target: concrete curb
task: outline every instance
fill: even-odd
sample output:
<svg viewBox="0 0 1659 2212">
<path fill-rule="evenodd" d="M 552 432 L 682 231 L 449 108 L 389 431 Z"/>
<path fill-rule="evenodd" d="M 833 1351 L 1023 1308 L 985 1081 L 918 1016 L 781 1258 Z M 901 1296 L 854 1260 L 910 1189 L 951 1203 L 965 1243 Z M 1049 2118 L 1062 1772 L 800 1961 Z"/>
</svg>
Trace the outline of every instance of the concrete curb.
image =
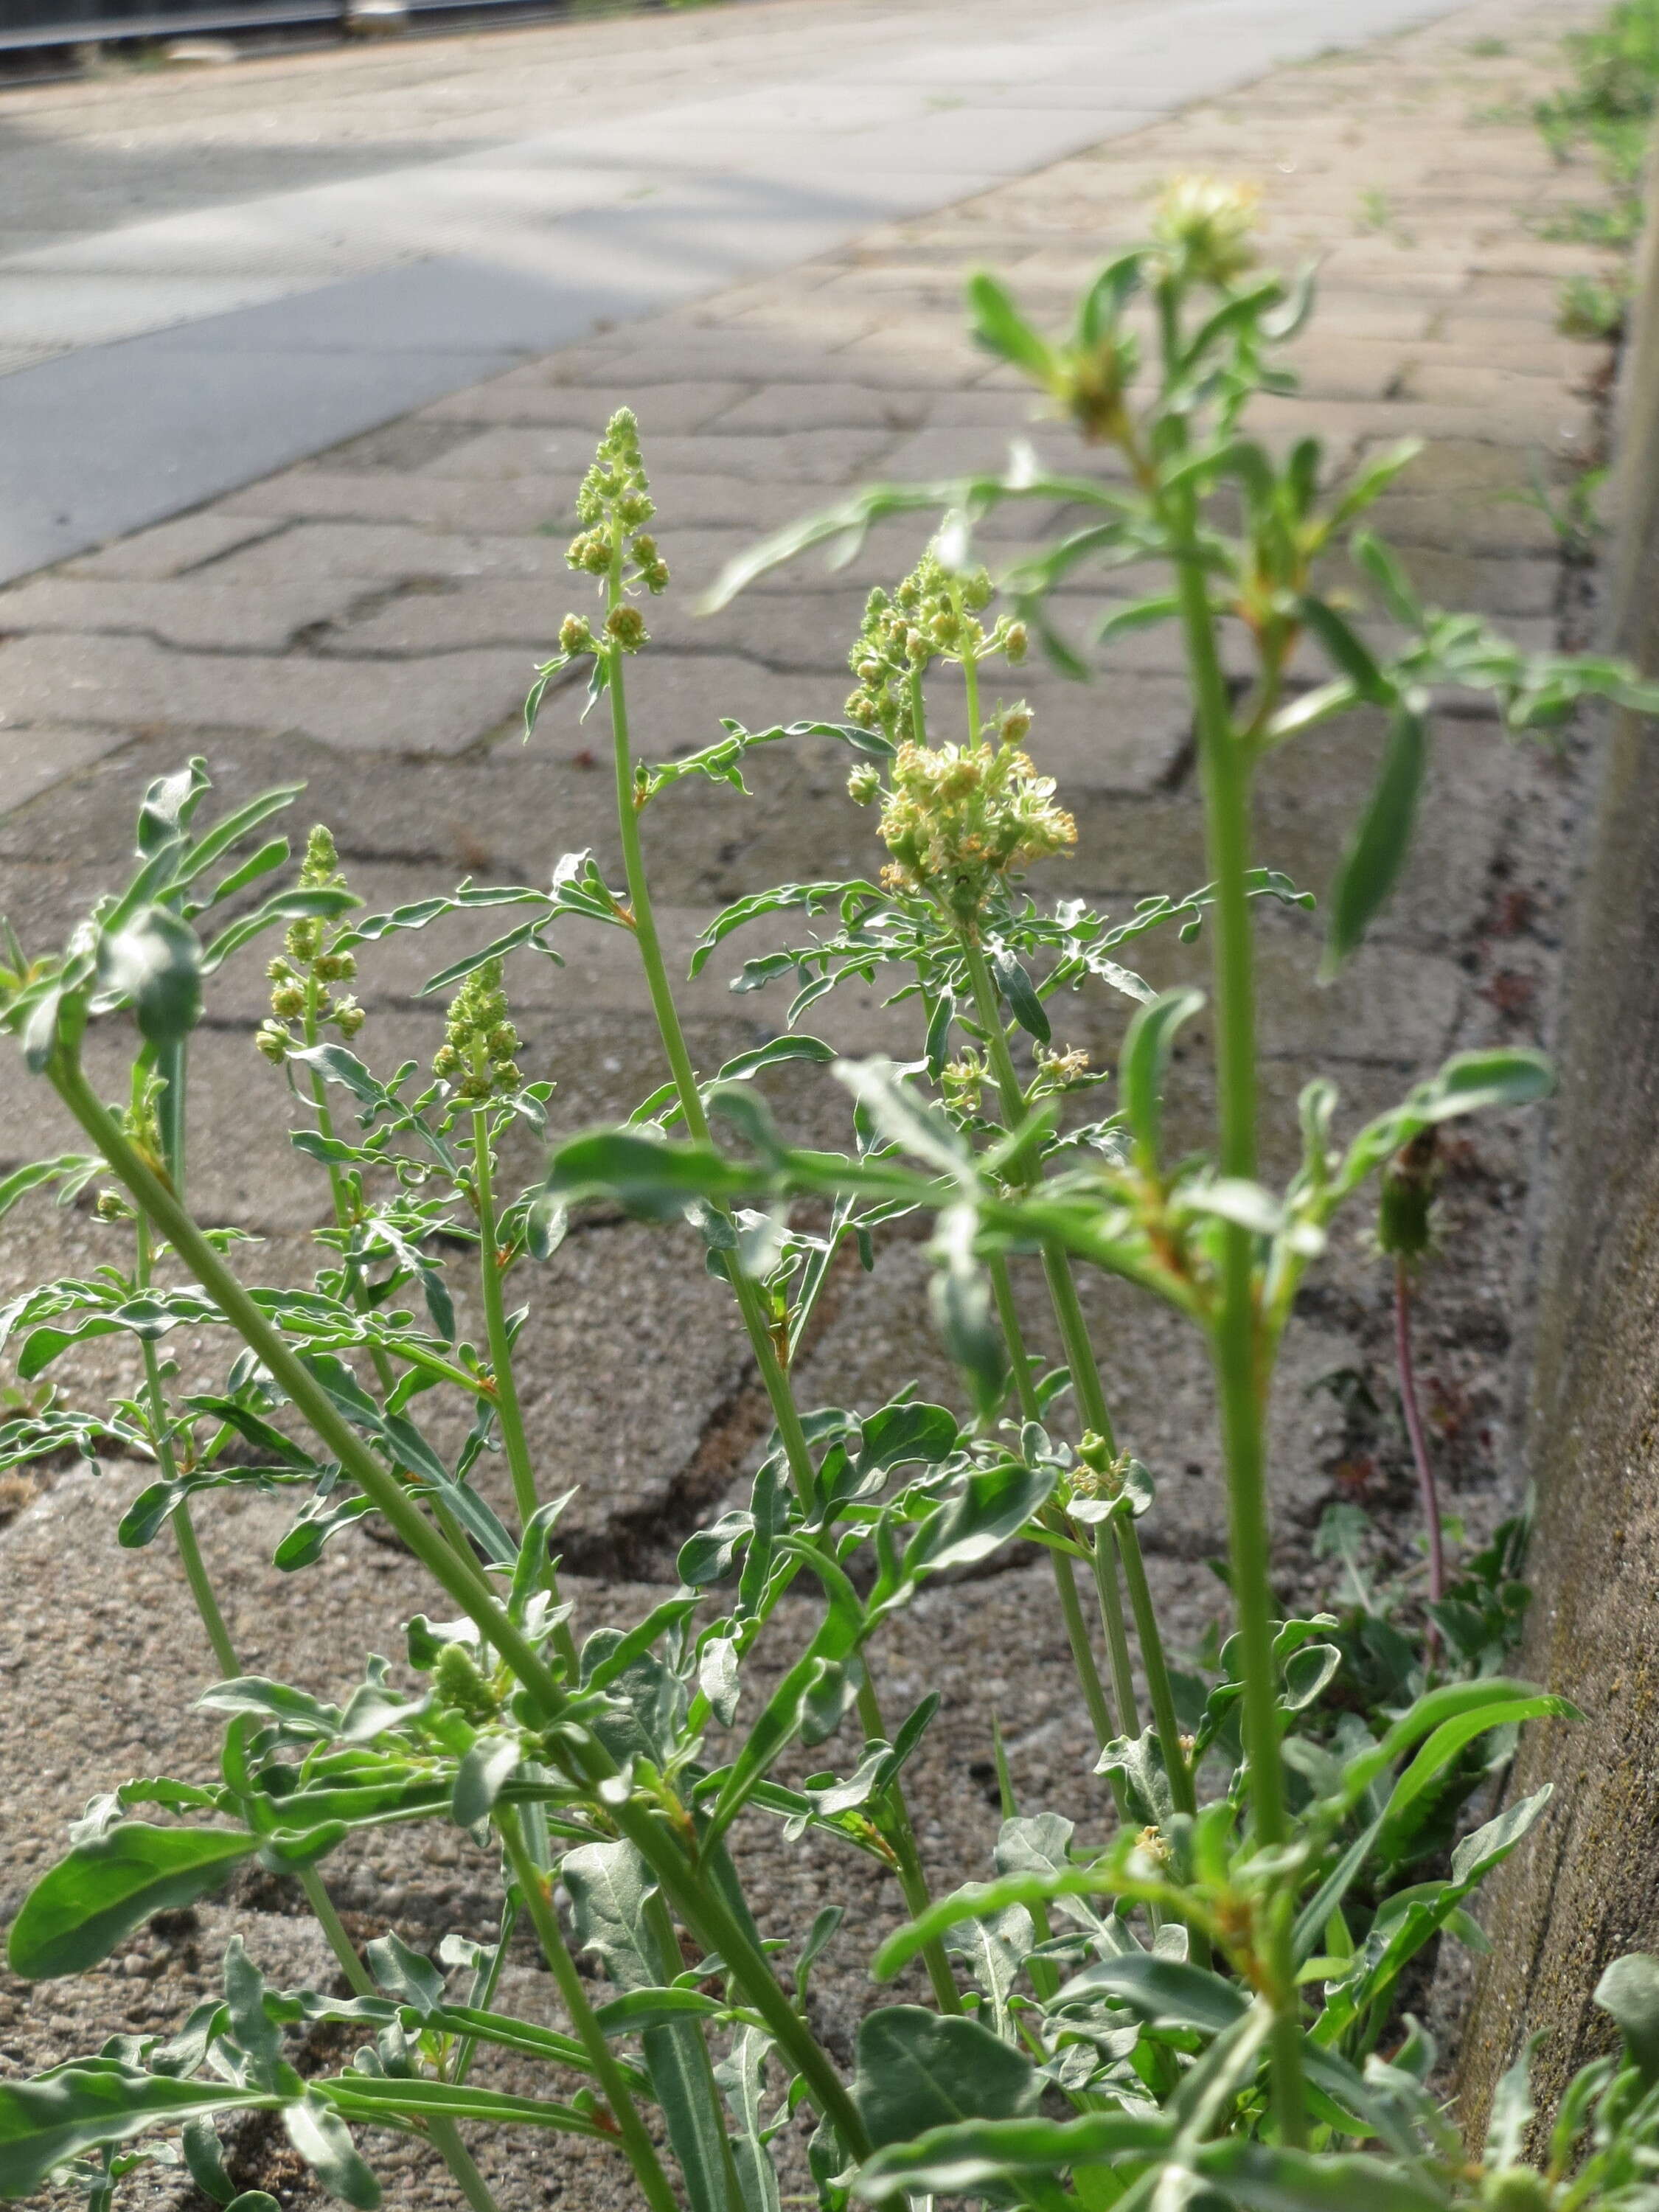
<svg viewBox="0 0 1659 2212">
<path fill-rule="evenodd" d="M 1601 1968 L 1624 1951 L 1659 1948 L 1659 744 L 1650 720 L 1622 712 L 1611 718 L 1569 973 L 1559 1109 L 1529 1408 L 1529 1464 L 1538 1488 L 1534 1608 L 1520 1672 L 1574 1699 L 1583 1723 L 1537 1724 L 1527 1733 L 1510 1784 L 1511 1796 L 1555 1784 L 1550 1813 L 1495 1884 L 1482 1917 L 1495 1945 L 1480 1978 L 1462 2050 L 1462 2116 L 1471 2134 L 1482 2127 L 1496 2081 L 1528 2033 L 1546 2034 L 1534 2076 L 1540 2112 L 1549 2112 L 1574 2068 L 1612 2042 L 1610 2024 L 1590 2002 Z M 1620 384 L 1617 453 L 1621 522 L 1612 574 L 1610 643 L 1650 673 L 1659 672 L 1659 167 L 1650 189 L 1637 325 Z"/>
</svg>

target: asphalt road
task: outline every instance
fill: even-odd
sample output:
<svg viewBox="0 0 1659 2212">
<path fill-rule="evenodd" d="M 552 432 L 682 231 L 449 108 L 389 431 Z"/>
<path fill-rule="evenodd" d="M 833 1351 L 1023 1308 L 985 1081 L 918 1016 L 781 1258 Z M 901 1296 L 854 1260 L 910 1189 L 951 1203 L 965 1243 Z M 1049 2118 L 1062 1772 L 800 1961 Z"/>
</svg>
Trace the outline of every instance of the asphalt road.
<svg viewBox="0 0 1659 2212">
<path fill-rule="evenodd" d="M 1452 0 L 763 0 L 758 4 L 254 61 L 189 74 L 129 70 L 100 82 L 0 94 L 0 579 L 11 579 L 198 503 L 592 330 L 797 264 L 882 222 L 942 207 L 1301 58 L 1374 39 L 1451 11 Z"/>
</svg>

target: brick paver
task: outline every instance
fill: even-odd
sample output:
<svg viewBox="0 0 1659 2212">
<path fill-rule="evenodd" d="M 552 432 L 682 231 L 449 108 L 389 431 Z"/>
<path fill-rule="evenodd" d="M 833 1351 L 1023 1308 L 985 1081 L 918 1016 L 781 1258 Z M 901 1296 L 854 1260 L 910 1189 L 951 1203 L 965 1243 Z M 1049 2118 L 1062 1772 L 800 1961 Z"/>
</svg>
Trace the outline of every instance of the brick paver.
<svg viewBox="0 0 1659 2212">
<path fill-rule="evenodd" d="M 228 797 L 304 774 L 363 894 L 379 906 L 456 874 L 536 882 L 565 849 L 614 843 L 602 744 L 557 696 L 530 751 L 517 738 L 517 700 L 569 603 L 559 534 L 596 427 L 616 401 L 638 408 L 676 587 L 637 672 L 639 744 L 661 757 L 708 738 L 722 713 L 754 723 L 835 710 L 860 589 L 908 566 L 915 537 L 884 528 L 850 574 L 787 572 L 706 626 L 689 612 L 694 594 L 753 533 L 873 474 L 945 471 L 994 459 L 1026 403 L 963 338 L 957 288 L 965 265 L 990 263 L 1039 313 L 1060 314 L 1080 279 L 1139 226 L 1144 195 L 1177 167 L 1259 181 L 1269 257 L 1323 256 L 1321 313 L 1298 350 L 1307 397 L 1261 410 L 1273 437 L 1316 429 L 1343 463 L 1408 434 L 1429 448 L 1377 515 L 1435 597 L 1495 610 L 1541 643 L 1568 605 L 1550 526 L 1513 494 L 1595 454 L 1604 355 L 1554 334 L 1554 284 L 1589 257 L 1537 238 L 1534 220 L 1584 184 L 1553 171 L 1527 126 L 1471 119 L 1541 88 L 1559 30 L 1594 9 L 1481 0 L 1428 30 L 1304 68 L 702 306 L 616 330 L 0 596 L 0 733 L 17 803 L 0 823 L 0 899 L 30 942 L 54 941 L 118 867 L 141 781 L 199 750 Z M 1465 714 L 1444 718 L 1413 875 L 1339 1001 L 1314 991 L 1306 925 L 1271 927 L 1263 955 L 1269 1090 L 1285 1110 L 1315 1058 L 1336 1066 L 1349 1117 L 1374 1109 L 1449 1048 L 1548 1027 L 1576 775 Z M 584 1606 L 627 1607 L 629 1577 L 665 1577 L 683 1517 L 739 1480 L 763 1417 L 726 1307 L 661 1238 L 617 1225 L 571 1239 L 551 1268 L 529 1412 L 550 1488 L 589 1484 L 570 1526 Z M 7 1881 L 25 1881 L 83 1795 L 74 1747 L 129 1766 L 204 1757 L 201 1734 L 154 1711 L 125 1678 L 142 1663 L 184 1687 L 198 1674 L 194 1638 L 162 1552 L 117 1556 L 106 1540 L 122 1479 L 68 1477 L 0 1540 L 0 1660 L 26 1687 L 0 1720 Z M 947 1700 L 918 1775 L 924 1845 L 943 1876 L 981 1872 L 967 1769 L 984 1756 L 987 1703 L 998 1705 L 1027 1802 L 1076 1796 L 1085 1738 L 1039 1581 L 1017 1565 L 980 1586 L 972 1609 L 929 1601 L 898 1628 L 893 1698 L 927 1681 Z M 1148 633 L 1085 690 L 1033 673 L 1036 750 L 1060 776 L 1083 834 L 1064 885 L 1112 903 L 1202 879 L 1188 713 L 1167 635 Z M 1458 1258 L 1431 1280 L 1428 1316 L 1449 1487 L 1476 1527 L 1502 1495 L 1510 1334 L 1524 1306 L 1529 1135 L 1490 1127 L 1459 1157 L 1445 1201 Z M 843 803 L 837 759 L 809 744 L 757 769 L 753 801 L 714 788 L 675 793 L 647 825 L 671 948 L 723 899 L 772 880 L 870 864 L 869 820 Z M 1090 1304 L 1130 1441 L 1163 1486 L 1147 1537 L 1162 1599 L 1193 1638 L 1216 1607 L 1202 1559 L 1223 1542 L 1217 1455 L 1194 1348 L 1170 1322 L 1094 1285 Z M 260 984 L 228 978 L 200 1045 L 200 1202 L 268 1238 L 258 1265 L 291 1270 L 319 1194 L 281 1154 L 282 1093 L 246 1044 Z M 1291 1332 L 1273 1442 L 1287 1595 L 1305 1588 L 1306 1541 L 1342 1452 L 1333 1402 L 1304 1387 L 1346 1365 L 1385 1385 L 1386 1293 L 1374 1261 L 1350 1238 Z M 525 978 L 520 1024 L 564 1128 L 629 1107 L 658 1079 L 647 1007 L 625 953 L 605 932 L 568 938 L 568 969 Z M 413 1583 L 396 1555 L 343 1544 L 316 1579 L 283 1583 L 258 1564 L 276 1522 L 261 1504 L 203 1515 L 252 1665 L 293 1662 L 314 1687 L 337 1687 L 348 1613 L 390 1623 Z M 951 1389 L 922 1321 L 921 1256 L 900 1246 L 872 1279 L 842 1285 L 801 1376 L 810 1403 L 920 1380 Z M 1261 855 L 1318 888 L 1376 758 L 1363 734 L 1310 740 L 1263 787 Z M 0 2051 L 19 2064 L 179 2000 L 196 1954 L 139 1939 L 137 1967 L 72 1994 L 0 1990 Z M 473 1863 L 420 1873 L 395 1839 L 350 1878 L 349 1900 L 423 1941 L 475 1908 Z M 375 1056 L 430 1051 L 439 1018 L 417 984 L 454 946 L 434 939 L 362 963 Z M 727 994 L 719 973 L 687 992 L 692 1047 L 702 1066 L 759 1041 L 782 1006 Z M 8 1273 L 94 1262 L 96 1225 L 37 1208 L 16 1215 Z M 6 1152 L 52 1141 L 40 1092 L 7 1060 L 0 1080 Z M 856 993 L 814 1011 L 822 1032 L 857 1050 L 899 1038 L 893 1018 Z M 392 2203 L 447 2204 L 444 2184 L 390 2155 Z M 542 2202 L 520 2148 L 487 2147 L 512 2203 Z M 855 1976 L 824 1983 L 828 2033 L 843 2036 L 863 1997 Z M 758 1858 L 763 1898 L 782 1916 L 809 1877 Z M 1112 1054 L 1116 1012 L 1079 1005 L 1075 1041 Z M 866 1921 L 892 1912 L 889 1896 L 837 1867 Z M 608 2202 L 598 2170 L 578 2161 L 570 2202 Z M 1177 1119 L 1202 1138 L 1184 1071 Z M 204 1914 L 202 1972 L 221 1923 Z"/>
</svg>

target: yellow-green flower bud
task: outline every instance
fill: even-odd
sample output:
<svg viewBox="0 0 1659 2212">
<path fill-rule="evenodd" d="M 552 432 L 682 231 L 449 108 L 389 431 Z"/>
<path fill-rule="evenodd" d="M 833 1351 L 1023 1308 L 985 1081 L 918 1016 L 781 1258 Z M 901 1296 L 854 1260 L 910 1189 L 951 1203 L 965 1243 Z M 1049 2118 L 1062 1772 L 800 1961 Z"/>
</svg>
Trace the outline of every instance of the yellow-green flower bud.
<svg viewBox="0 0 1659 2212">
<path fill-rule="evenodd" d="M 360 1031 L 367 1018 L 366 1011 L 354 996 L 347 995 L 337 1001 L 334 1007 L 332 1018 L 342 1036 L 349 1040 Z"/>
<path fill-rule="evenodd" d="M 267 1019 L 260 1024 L 254 1036 L 255 1048 L 274 1065 L 281 1065 L 286 1060 L 292 1042 L 289 1034 L 277 1021 Z"/>
<path fill-rule="evenodd" d="M 611 609 L 606 617 L 605 631 L 626 653 L 637 652 L 647 641 L 647 635 L 643 617 L 637 607 L 623 603 Z"/>
<path fill-rule="evenodd" d="M 1006 745 L 1018 745 L 1028 736 L 1033 725 L 1034 717 L 1030 707 L 1022 702 L 1006 711 L 1000 718 L 999 727 L 1000 740 Z"/>
<path fill-rule="evenodd" d="M 464 979 L 449 1008 L 444 1042 L 434 1060 L 434 1073 L 452 1083 L 463 1098 L 480 1105 L 494 1096 L 520 1089 L 523 1079 L 513 1057 L 520 1040 L 507 1016 L 507 1000 L 501 987 L 501 963 L 498 957 L 487 962 Z"/>
<path fill-rule="evenodd" d="M 868 805 L 881 795 L 882 783 L 879 771 L 873 763 L 861 762 L 854 766 L 848 775 L 847 787 L 849 797 L 859 805 Z"/>
<path fill-rule="evenodd" d="M 558 634 L 558 641 L 561 653 L 571 657 L 592 650 L 595 642 L 590 623 L 586 617 L 573 612 L 564 617 Z"/>
<path fill-rule="evenodd" d="M 446 1644 L 433 1670 L 434 1692 L 440 1703 L 455 1709 L 474 1726 L 482 1727 L 500 1717 L 499 1700 L 470 1653 L 459 1643 Z"/>
<path fill-rule="evenodd" d="M 313 825 L 308 836 L 307 848 L 301 875 L 301 886 L 307 888 L 330 887 L 339 881 L 337 850 L 332 835 L 324 824 Z"/>
<path fill-rule="evenodd" d="M 1184 175 L 1171 179 L 1159 200 L 1152 225 L 1153 235 L 1164 249 L 1172 274 L 1183 280 L 1223 289 L 1254 264 L 1256 257 L 1251 234 L 1255 223 L 1260 193 L 1255 187 L 1200 175 Z"/>
<path fill-rule="evenodd" d="M 1025 659 L 1029 647 L 1029 635 L 1026 625 L 1023 622 L 1014 621 L 1008 623 L 1002 633 L 1001 641 L 1002 650 L 1011 665 L 1018 665 Z"/>
<path fill-rule="evenodd" d="M 282 1019 L 296 1018 L 305 1013 L 307 993 L 299 982 L 284 982 L 277 985 L 271 993 L 270 1003 L 273 1014 Z"/>
</svg>

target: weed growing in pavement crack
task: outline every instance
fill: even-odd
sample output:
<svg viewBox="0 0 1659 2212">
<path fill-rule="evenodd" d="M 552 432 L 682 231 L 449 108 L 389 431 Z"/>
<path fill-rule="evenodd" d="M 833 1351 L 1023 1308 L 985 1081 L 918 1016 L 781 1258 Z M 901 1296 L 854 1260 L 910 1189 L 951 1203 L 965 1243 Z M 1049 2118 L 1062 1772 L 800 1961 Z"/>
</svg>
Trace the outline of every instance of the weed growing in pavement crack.
<svg viewBox="0 0 1659 2212">
<path fill-rule="evenodd" d="M 1573 74 L 1567 86 L 1534 104 L 1532 118 L 1555 161 L 1565 165 L 1581 149 L 1589 149 L 1601 173 L 1608 197 L 1602 202 L 1570 206 L 1540 226 L 1542 236 L 1632 252 L 1643 221 L 1643 188 L 1654 114 L 1659 105 L 1659 0 L 1617 0 L 1595 27 L 1566 34 L 1562 43 Z M 1589 275 L 1571 276 L 1561 285 L 1558 324 L 1565 335 L 1588 338 L 1616 338 L 1623 326 L 1631 297 L 1629 277 L 1622 268 L 1604 281 Z"/>
<path fill-rule="evenodd" d="M 225 1722 L 212 1783 L 131 1778 L 97 1795 L 9 1934 L 15 1972 L 32 1978 L 96 1966 L 148 1917 L 256 1863 L 302 1885 L 345 1990 L 276 1990 L 234 1941 L 221 1999 L 0 2093 L 0 2197 L 77 2180 L 100 2212 L 135 2168 L 182 2158 L 200 2189 L 239 2212 L 273 2212 L 228 2178 L 215 2123 L 241 2110 L 277 2114 L 298 2156 L 349 2203 L 372 2206 L 380 2188 L 351 2130 L 390 2127 L 433 2143 L 476 2212 L 495 2201 L 461 2132 L 526 2128 L 592 2137 L 626 2160 L 653 2212 L 769 2212 L 803 2162 L 824 2212 L 857 2198 L 1165 2208 L 1651 2206 L 1659 2168 L 1659 1962 L 1615 1964 L 1596 1991 L 1626 2036 L 1580 2075 L 1533 2163 L 1525 2059 L 1506 2080 L 1484 2146 L 1460 2142 L 1428 2087 L 1427 2036 L 1395 2015 L 1402 1973 L 1441 1933 L 1478 1945 L 1468 1901 L 1543 1796 L 1510 1805 L 1444 1853 L 1472 1789 L 1498 1764 L 1516 1726 L 1567 1708 L 1500 1671 L 1524 1597 L 1514 1528 L 1454 1576 L 1437 1562 L 1429 1610 L 1365 1584 L 1349 1530 L 1329 1532 L 1349 1559 L 1342 1613 L 1279 1618 L 1270 1580 L 1264 1421 L 1281 1332 L 1337 1212 L 1374 1176 L 1401 1273 L 1421 1251 L 1436 1132 L 1448 1120 L 1525 1105 L 1549 1071 L 1523 1051 L 1462 1054 L 1338 1141 L 1339 1097 L 1316 1079 L 1300 1100 L 1302 1166 L 1281 1190 L 1258 1173 L 1257 915 L 1312 903 L 1253 851 L 1253 781 L 1264 758 L 1338 717 L 1382 724 L 1376 782 L 1324 891 L 1327 975 L 1343 969 L 1397 884 L 1421 799 L 1431 708 L 1446 688 L 1489 695 L 1516 733 L 1557 726 L 1585 693 L 1659 708 L 1620 665 L 1518 651 L 1483 621 L 1425 606 L 1365 508 L 1407 465 L 1408 448 L 1328 486 L 1318 441 L 1251 437 L 1250 398 L 1293 380 L 1276 362 L 1312 291 L 1256 269 L 1248 198 L 1206 179 L 1172 188 L 1146 244 L 1107 266 L 1051 342 L 988 276 L 974 282 L 975 331 L 1024 374 L 1081 446 L 1075 471 L 1017 450 L 1007 470 L 963 482 L 876 489 L 783 534 L 738 562 L 721 594 L 814 545 L 855 549 L 871 524 L 931 518 L 930 540 L 905 580 L 871 599 L 845 720 L 761 729 L 730 723 L 702 749 L 660 762 L 641 753 L 629 720 L 628 668 L 667 575 L 633 418 L 617 415 L 579 499 L 572 568 L 598 589 L 596 612 L 571 613 L 527 713 L 568 665 L 609 717 L 623 880 L 587 853 L 560 862 L 549 887 L 465 885 L 364 915 L 321 830 L 294 885 L 248 902 L 288 862 L 282 789 L 206 827 L 200 765 L 152 785 L 139 812 L 137 866 L 58 957 L 9 941 L 4 1018 L 92 1150 L 41 1161 L 0 1194 L 113 1176 L 100 1212 L 132 1255 L 15 1300 L 3 1315 L 24 1394 L 0 1433 L 9 1466 L 69 1445 L 149 1462 L 156 1478 L 131 1502 L 121 1539 L 142 1546 L 171 1525 L 216 1656 L 200 1705 Z M 522 1321 L 571 1212 L 595 1200 L 683 1243 L 730 1290 L 773 1415 L 749 1503 L 692 1534 L 676 1588 L 627 1630 L 582 1629 L 556 1576 L 560 1512 L 520 1413 Z M 1062 1808 L 1019 1808 L 993 1721 L 1002 1818 L 983 1883 L 934 1894 L 907 1805 L 905 1769 L 938 1711 L 935 1695 L 890 1718 L 881 1696 L 883 1629 L 928 1581 L 1025 1539 L 1043 1547 L 1105 1790 Z M 1036 647 L 1087 674 L 1054 594 L 1122 562 L 1163 568 L 1148 596 L 1110 604 L 1092 642 L 1172 623 L 1184 641 L 1197 732 L 1212 880 L 1115 920 L 1023 880 L 1077 830 L 1020 699 L 987 696 Z M 785 1033 L 699 1072 L 655 923 L 643 835 L 653 808 L 691 776 L 741 790 L 767 747 L 813 740 L 845 745 L 886 860 L 872 878 L 757 891 L 714 916 L 692 960 L 769 922 L 735 988 L 790 983 Z M 1231 1523 L 1228 1572 L 1237 1630 L 1196 1673 L 1172 1664 L 1147 1577 L 1138 1524 L 1158 1509 L 1154 1473 L 1124 1449 L 1078 1279 L 1102 1270 L 1162 1303 L 1208 1348 Z M 190 1039 L 216 972 L 270 928 L 287 931 L 258 1048 L 283 1070 L 295 1146 L 328 1182 L 313 1288 L 253 1288 L 190 1204 L 185 1143 Z M 302 1571 L 367 1515 L 381 1516 L 441 1593 L 405 1629 L 405 1668 L 373 1657 L 337 1703 L 242 1671 L 189 1519 L 227 1487 L 293 1496 L 276 1564 Z M 501 1188 L 501 1139 L 544 1127 L 550 1084 L 526 1078 L 506 979 L 586 926 L 632 941 L 660 1035 L 663 1081 L 621 1126 L 561 1142 L 532 1188 Z M 844 1247 L 877 1265 L 888 1224 L 931 1223 L 936 1326 L 962 1377 L 961 1407 L 803 1405 L 797 1353 Z M 816 1961 L 855 1934 L 830 1902 L 808 1927 L 763 1935 L 728 1844 L 739 1820 L 781 1826 L 833 1887 L 835 1853 L 866 1853 L 896 1884 L 909 1917 L 870 1962 L 878 1981 L 924 1967 L 932 2003 L 877 2004 L 848 2069 L 819 2038 L 808 1990 Z M 389 1929 L 360 1954 L 326 1887 L 372 1830 L 454 1823 L 501 1880 L 491 1943 L 449 1936 L 434 1960 Z M 444 1044 L 382 1076 L 355 1000 L 334 995 L 374 946 L 442 919 L 497 928 L 425 988 L 453 994 Z M 1176 1035 L 1205 1002 L 1194 983 L 1156 993 L 1125 963 L 1150 933 L 1211 945 L 1218 1131 L 1206 1157 L 1177 1157 L 1165 1135 Z M 915 1018 L 910 1057 L 848 1063 L 799 1025 L 849 979 L 887 986 Z M 35 1393 L 65 1352 L 88 1336 L 124 1334 L 141 1348 L 144 1384 L 101 1412 Z M 793 1061 L 826 1070 L 848 1110 L 838 1149 L 791 1142 L 761 1080 Z M 1023 501 L 1060 507 L 1060 534 L 993 580 L 974 551 L 986 518 Z M 515 1929 L 534 1935 L 565 2022 L 556 2030 L 506 2008 L 502 1967 Z M 88 1081 L 82 1047 L 93 1020 L 131 1020 L 129 1095 L 112 1109 Z M 1115 1070 L 1066 1041 L 1061 1010 L 1083 990 L 1121 1000 Z M 302 2078 L 289 2031 L 330 2023 L 364 2039 L 349 2066 Z M 185 1325 L 224 1341 L 223 1382 L 185 1390 L 165 1338 Z M 1046 1372 L 1023 1335 L 1015 1280 L 1041 1282 L 1065 1355 Z M 492 2054 L 545 2066 L 536 2094 L 491 2086 Z M 784 1592 L 813 1591 L 811 1634 L 784 1654 Z M 780 1779 L 787 1752 L 837 1740 L 832 1771 Z M 456 1318 L 456 1269 L 475 1272 L 483 1343 Z M 424 1402 L 459 1401 L 459 1449 L 438 1448 Z M 1350 558 L 1370 605 L 1326 588 L 1326 562 Z M 1254 656 L 1246 687 L 1224 677 L 1223 632 Z M 612 1988 L 596 2003 L 574 1961 L 595 1952 Z"/>
</svg>

